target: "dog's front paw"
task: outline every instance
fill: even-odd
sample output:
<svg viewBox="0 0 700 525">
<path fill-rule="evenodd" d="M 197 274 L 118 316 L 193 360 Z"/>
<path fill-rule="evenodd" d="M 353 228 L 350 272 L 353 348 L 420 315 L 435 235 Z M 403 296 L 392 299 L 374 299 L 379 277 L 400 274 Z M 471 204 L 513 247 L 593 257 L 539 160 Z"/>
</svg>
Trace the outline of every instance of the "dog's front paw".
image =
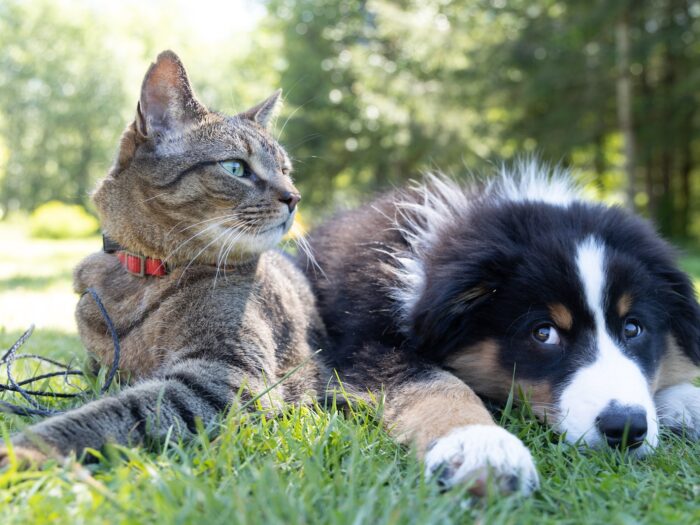
<svg viewBox="0 0 700 525">
<path fill-rule="evenodd" d="M 689 383 L 679 384 L 659 391 L 655 396 L 659 424 L 677 432 L 682 432 L 692 439 L 700 439 L 700 388 L 696 387 Z"/>
<path fill-rule="evenodd" d="M 502 428 L 494 425 L 471 425 L 456 429 L 447 435 L 435 441 L 425 455 L 426 476 L 436 476 L 439 483 L 447 489 L 461 483 L 471 484 L 470 493 L 479 496 L 485 496 L 490 479 L 500 492 L 507 493 L 519 492 L 527 495 L 538 488 L 539 484 L 537 471 L 529 451 L 519 439 Z"/>
</svg>

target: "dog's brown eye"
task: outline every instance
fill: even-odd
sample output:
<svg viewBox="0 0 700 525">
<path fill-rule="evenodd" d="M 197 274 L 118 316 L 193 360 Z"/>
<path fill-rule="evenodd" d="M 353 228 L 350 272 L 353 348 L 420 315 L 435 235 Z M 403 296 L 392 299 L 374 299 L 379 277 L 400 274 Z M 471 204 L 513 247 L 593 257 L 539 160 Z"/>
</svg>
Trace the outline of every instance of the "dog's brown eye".
<svg viewBox="0 0 700 525">
<path fill-rule="evenodd" d="M 556 345 L 560 343 L 560 338 L 558 333 L 555 327 L 551 324 L 547 323 L 543 323 L 535 327 L 532 332 L 532 336 L 539 342 L 545 344 L 552 345 Z"/>
<path fill-rule="evenodd" d="M 624 328 L 624 334 L 625 338 L 630 339 L 638 337 L 642 332 L 642 328 L 638 321 L 632 319 L 628 319 L 625 323 Z"/>
</svg>

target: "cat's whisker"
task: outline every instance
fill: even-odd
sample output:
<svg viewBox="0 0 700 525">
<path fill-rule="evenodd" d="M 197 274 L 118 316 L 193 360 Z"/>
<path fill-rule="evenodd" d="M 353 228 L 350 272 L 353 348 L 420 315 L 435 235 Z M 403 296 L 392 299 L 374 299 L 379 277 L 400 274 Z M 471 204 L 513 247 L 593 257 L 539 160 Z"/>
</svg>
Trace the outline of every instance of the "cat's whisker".
<svg viewBox="0 0 700 525">
<path fill-rule="evenodd" d="M 182 233 L 201 224 L 207 223 L 221 219 L 233 218 L 237 215 L 229 213 L 229 214 L 222 215 L 215 217 L 196 222 L 178 231 L 177 233 Z M 184 221 L 179 221 L 182 222 Z"/>
<path fill-rule="evenodd" d="M 165 238 L 168 239 L 173 231 L 181 224 L 186 221 L 184 219 L 177 222 L 177 223 L 165 233 Z"/>
<path fill-rule="evenodd" d="M 183 272 L 178 281 L 179 282 L 189 268 L 201 254 L 209 248 L 213 244 L 220 240 L 224 236 L 230 234 L 230 230 L 233 228 L 238 228 L 241 223 L 239 220 L 238 222 L 232 225 L 221 233 L 208 243 L 200 250 L 197 253 L 189 262 L 186 266 Z"/>
<path fill-rule="evenodd" d="M 228 236 L 222 243 L 220 247 L 219 252 L 217 256 L 217 270 L 215 278 L 215 284 L 218 277 L 221 263 L 224 252 L 229 238 L 233 235 L 236 230 L 234 228 L 230 228 L 230 231 Z"/>
<path fill-rule="evenodd" d="M 308 104 L 310 101 L 299 106 L 288 116 L 280 130 L 277 135 L 276 139 L 279 141 L 282 134 L 288 123 L 293 117 L 296 113 L 298 111 Z"/>
<path fill-rule="evenodd" d="M 226 275 L 226 262 L 231 251 L 235 245 L 236 241 L 243 235 L 249 232 L 249 228 L 243 225 L 243 228 L 233 231 L 237 234 L 235 236 L 227 238 L 225 242 L 226 242 L 226 250 L 223 258 L 224 278 Z M 217 265 L 217 277 L 218 275 L 219 268 Z"/>
<path fill-rule="evenodd" d="M 291 150 L 300 146 L 307 142 L 321 136 L 323 136 L 319 133 L 311 133 L 313 134 L 308 135 L 293 145 L 287 147 L 288 150 Z"/>
<path fill-rule="evenodd" d="M 228 254 L 228 250 L 227 250 L 229 243 L 233 243 L 240 235 L 239 231 L 233 226 L 228 236 L 224 241 L 221 246 L 217 260 L 217 269 L 216 274 L 214 279 L 213 288 L 215 288 L 221 268 L 222 262 L 224 266 L 224 275 L 225 273 L 225 267 Z"/>
<path fill-rule="evenodd" d="M 188 263 L 180 276 L 178 280 L 178 285 L 185 274 L 189 268 L 201 254 L 205 252 L 211 245 L 217 242 L 220 238 L 229 233 L 228 229 L 218 235 L 201 249 L 197 253 L 194 257 L 190 259 L 189 263 Z"/>
<path fill-rule="evenodd" d="M 163 259 L 164 262 L 168 262 L 173 255 L 190 242 L 194 239 L 205 233 L 213 228 L 224 226 L 228 222 L 233 220 L 238 221 L 230 226 L 235 227 L 242 223 L 240 220 L 236 219 L 234 215 L 228 215 L 227 218 L 216 223 L 208 226 L 192 236 L 178 246 Z"/>
<path fill-rule="evenodd" d="M 202 235 L 208 231 L 214 228 L 221 226 L 223 221 L 208 226 L 204 228 L 190 237 L 180 244 L 163 259 L 165 263 L 169 262 L 172 256 L 193 240 Z"/>
<path fill-rule="evenodd" d="M 141 203 L 145 203 L 155 199 L 164 195 L 168 195 L 171 193 L 169 192 L 164 192 L 157 194 L 150 197 L 142 201 L 141 202 Z"/>
<path fill-rule="evenodd" d="M 306 238 L 306 233 L 302 227 L 298 223 L 294 222 L 290 231 L 292 236 L 291 238 L 295 243 L 298 249 L 306 256 L 307 264 L 310 263 L 314 272 L 319 271 L 324 278 L 328 277 L 316 260 L 313 250 L 308 242 Z"/>
</svg>

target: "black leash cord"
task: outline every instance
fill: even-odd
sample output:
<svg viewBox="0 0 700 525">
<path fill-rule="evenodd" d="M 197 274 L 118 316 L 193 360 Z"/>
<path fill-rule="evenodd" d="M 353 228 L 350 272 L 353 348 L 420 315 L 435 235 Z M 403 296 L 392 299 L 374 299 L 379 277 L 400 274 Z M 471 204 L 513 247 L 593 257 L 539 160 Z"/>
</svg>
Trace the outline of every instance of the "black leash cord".
<svg viewBox="0 0 700 525">
<path fill-rule="evenodd" d="M 19 349 L 33 333 L 34 325 L 31 325 L 9 349 L 0 357 L 0 366 L 6 365 L 8 384 L 0 384 L 0 391 L 18 392 L 30 406 L 24 407 L 0 400 L 0 411 L 25 416 L 35 415 L 44 416 L 51 416 L 65 412 L 65 410 L 51 409 L 40 404 L 33 398 L 40 397 L 67 398 L 85 397 L 88 390 L 83 390 L 76 393 L 64 393 L 41 390 L 28 390 L 23 388 L 24 385 L 30 385 L 38 381 L 54 377 L 64 376 L 64 383 L 71 385 L 68 381 L 68 376 L 85 376 L 84 372 L 55 360 L 34 354 L 16 354 Z M 114 356 L 112 364 L 106 376 L 105 381 L 100 390 L 100 395 L 105 394 L 110 387 L 117 372 L 121 353 L 120 345 L 116 329 L 99 296 L 93 288 L 88 288 L 84 293 L 89 293 L 95 302 L 111 335 L 114 348 Z M 12 371 L 13 364 L 20 359 L 30 359 L 48 364 L 63 369 L 60 371 L 50 372 L 38 375 L 18 382 L 13 378 Z"/>
</svg>

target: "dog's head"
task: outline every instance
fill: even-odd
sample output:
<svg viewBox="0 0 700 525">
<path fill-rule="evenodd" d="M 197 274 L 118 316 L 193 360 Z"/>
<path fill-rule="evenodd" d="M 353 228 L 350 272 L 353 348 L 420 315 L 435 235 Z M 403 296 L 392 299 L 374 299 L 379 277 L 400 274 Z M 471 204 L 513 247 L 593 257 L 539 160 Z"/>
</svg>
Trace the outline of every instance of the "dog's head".
<svg viewBox="0 0 700 525">
<path fill-rule="evenodd" d="M 515 378 L 515 393 L 527 396 L 535 412 L 565 434 L 568 441 L 593 445 L 626 443 L 642 452 L 657 444 L 658 428 L 654 394 L 658 389 L 680 381 L 679 375 L 693 373 L 700 358 L 700 310 L 688 277 L 677 268 L 671 248 L 642 220 L 618 208 L 587 203 L 572 197 L 539 200 L 526 193 L 514 199 L 487 189 L 486 196 L 464 207 L 453 201 L 442 212 L 452 210 L 448 221 L 424 216 L 414 220 L 411 232 L 426 241 L 413 249 L 421 258 L 413 260 L 414 282 L 412 301 L 405 310 L 407 327 L 419 341 L 419 351 L 443 363 L 480 394 L 503 402 L 509 395 Z M 412 217 L 442 193 L 455 202 L 451 190 L 465 192 L 455 186 L 448 192 L 443 189 L 405 208 L 405 217 Z M 554 186 L 544 195 L 557 196 Z M 410 297 L 411 290 L 403 289 L 404 297 Z"/>
</svg>

